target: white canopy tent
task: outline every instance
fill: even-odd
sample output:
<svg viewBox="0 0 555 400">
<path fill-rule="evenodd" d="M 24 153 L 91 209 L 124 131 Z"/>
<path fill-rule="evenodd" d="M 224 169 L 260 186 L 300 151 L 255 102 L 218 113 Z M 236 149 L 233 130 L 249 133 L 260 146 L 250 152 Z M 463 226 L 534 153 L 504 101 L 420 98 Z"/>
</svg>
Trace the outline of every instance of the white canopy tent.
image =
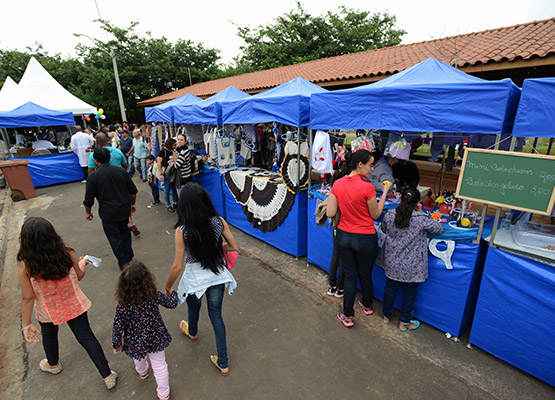
<svg viewBox="0 0 555 400">
<path fill-rule="evenodd" d="M 30 101 L 43 107 L 56 111 L 71 112 L 75 115 L 80 115 L 98 112 L 96 108 L 86 103 L 75 96 L 68 91 L 54 79 L 33 56 L 29 62 L 23 76 L 17 86 L 10 78 L 11 83 L 9 83 L 7 78 L 2 90 L 2 94 L 0 97 L 0 112 L 5 112 L 10 111 Z M 7 85 L 8 95 L 3 94 L 5 85 Z"/>
</svg>

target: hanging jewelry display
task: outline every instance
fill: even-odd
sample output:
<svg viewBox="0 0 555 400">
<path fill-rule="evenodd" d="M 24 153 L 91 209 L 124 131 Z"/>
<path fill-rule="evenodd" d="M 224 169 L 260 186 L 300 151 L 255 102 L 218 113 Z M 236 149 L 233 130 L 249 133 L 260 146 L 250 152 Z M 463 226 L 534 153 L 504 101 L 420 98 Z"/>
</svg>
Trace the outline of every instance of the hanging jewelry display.
<svg viewBox="0 0 555 400">
<path fill-rule="evenodd" d="M 280 176 L 260 169 L 252 168 L 239 168 L 225 173 L 224 178 L 227 186 L 237 202 L 241 205 L 243 211 L 247 217 L 248 221 L 253 224 L 253 227 L 257 228 L 264 232 L 272 231 L 282 224 L 292 207 L 295 199 L 295 194 L 288 190 Z"/>
<path fill-rule="evenodd" d="M 308 154 L 308 144 L 305 142 L 301 142 L 299 150 L 296 142 L 290 141 L 285 144 L 285 157 L 281 166 L 280 173 L 284 183 L 291 192 L 295 193 L 302 187 L 307 186 L 310 172 Z"/>
</svg>

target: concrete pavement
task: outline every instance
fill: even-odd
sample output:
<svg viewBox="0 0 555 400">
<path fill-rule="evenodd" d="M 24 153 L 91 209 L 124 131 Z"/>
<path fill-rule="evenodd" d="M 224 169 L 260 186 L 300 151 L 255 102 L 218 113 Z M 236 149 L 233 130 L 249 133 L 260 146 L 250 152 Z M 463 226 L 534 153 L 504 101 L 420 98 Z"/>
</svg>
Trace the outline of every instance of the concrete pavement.
<svg viewBox="0 0 555 400">
<path fill-rule="evenodd" d="M 335 316 L 341 301 L 326 295 L 327 283 L 326 274 L 314 266 L 307 266 L 305 257 L 299 260 L 233 228 L 240 248 L 240 258 L 233 272 L 238 284 L 237 292 L 224 298 L 224 317 L 227 329 L 230 375 L 224 378 L 209 361 L 208 356 L 215 353 L 215 341 L 206 311 L 201 312 L 199 340 L 193 343 L 179 332 L 178 322 L 186 316 L 186 305 L 174 310 L 162 309 L 162 315 L 174 340 L 166 352 L 173 399 L 204 399 L 221 398 L 244 399 L 398 398 L 457 399 L 544 399 L 553 398 L 554 391 L 552 387 L 478 349 L 467 350 L 465 338 L 459 343 L 446 339 L 442 332 L 425 324 L 415 332 L 403 333 L 397 329 L 397 319 L 390 325 L 383 324 L 379 316 L 382 305 L 376 302 L 377 315 L 366 316 L 356 308 L 355 328 L 344 328 Z M 82 204 L 84 185 L 79 182 L 37 189 L 38 199 L 12 204 L 6 258 L 0 293 L 0 361 L 0 398 L 45 399 L 72 399 L 80 397 L 108 399 L 156 399 L 154 377 L 141 382 L 134 371 L 132 360 L 124 354 L 114 355 L 111 350 L 111 326 L 115 307 L 114 286 L 120 271 L 102 230 L 96 206 L 92 209 L 96 220 L 86 223 Z M 90 267 L 80 286 L 94 304 L 88 314 L 92 327 L 103 347 L 112 369 L 120 375 L 115 389 L 107 391 L 93 365 L 65 324 L 60 329 L 60 359 L 65 369 L 60 375 L 54 376 L 40 372 L 37 365 L 44 356 L 41 344 L 24 343 L 20 330 L 19 289 L 15 267 L 19 230 L 25 215 L 49 218 L 66 242 L 80 255 L 89 254 L 104 258 L 101 268 Z M 142 260 L 157 276 L 159 287 L 163 287 L 173 259 L 173 229 L 175 214 L 167 212 L 163 206 L 147 209 L 146 205 L 151 201 L 150 188 L 145 184 L 135 181 L 139 188 L 137 216 L 133 218 L 142 233 L 132 241 L 136 258 Z"/>
</svg>

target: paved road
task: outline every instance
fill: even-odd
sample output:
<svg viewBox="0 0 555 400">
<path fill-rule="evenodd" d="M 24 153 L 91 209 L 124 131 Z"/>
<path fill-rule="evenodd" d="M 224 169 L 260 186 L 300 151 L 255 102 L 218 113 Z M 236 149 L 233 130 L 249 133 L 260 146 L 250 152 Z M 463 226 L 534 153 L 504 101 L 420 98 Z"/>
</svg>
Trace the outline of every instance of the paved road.
<svg viewBox="0 0 555 400">
<path fill-rule="evenodd" d="M 186 316 L 186 306 L 161 312 L 174 340 L 167 351 L 172 399 L 296 399 L 349 398 L 506 399 L 553 398 L 553 388 L 478 349 L 465 349 L 465 341 L 458 343 L 445 339 L 443 333 L 424 324 L 417 332 L 401 333 L 394 324 L 385 326 L 378 316 L 365 316 L 358 309 L 355 328 L 345 329 L 334 316 L 341 302 L 324 294 L 327 287 L 325 274 L 316 267 L 306 265 L 306 258 L 297 260 L 252 237 L 234 229 L 240 248 L 240 258 L 233 272 L 239 285 L 233 296 L 224 298 L 224 317 L 227 328 L 230 375 L 223 378 L 207 358 L 215 352 L 215 342 L 206 311 L 202 311 L 198 342 L 192 342 L 179 333 L 178 322 Z M 36 190 L 40 199 L 17 203 L 13 206 L 6 265 L 1 291 L 0 318 L 2 322 L 1 341 L 0 398 L 47 399 L 74 399 L 79 397 L 109 399 L 156 399 L 154 378 L 139 381 L 130 358 L 123 354 L 115 355 L 111 353 L 111 327 L 115 305 L 114 288 L 119 271 L 94 207 L 95 220 L 86 223 L 82 203 L 84 184 L 73 183 Z M 90 267 L 80 286 L 94 303 L 88 314 L 93 329 L 104 348 L 111 367 L 120 374 L 117 387 L 111 391 L 106 390 L 92 363 L 73 337 L 66 324 L 60 328 L 60 358 L 65 370 L 60 375 L 52 376 L 38 371 L 38 362 L 44 357 L 41 344 L 23 344 L 19 326 L 17 281 L 13 274 L 13 258 L 17 248 L 17 233 L 25 215 L 42 216 L 51 220 L 60 234 L 80 255 L 89 254 L 104 258 L 101 268 Z M 173 257 L 172 232 L 176 214 L 169 213 L 162 207 L 147 209 L 146 204 L 150 202 L 149 187 L 137 182 L 139 187 L 137 224 L 143 233 L 133 241 L 136 258 L 145 262 L 157 276 L 159 287 L 163 288 Z"/>
</svg>

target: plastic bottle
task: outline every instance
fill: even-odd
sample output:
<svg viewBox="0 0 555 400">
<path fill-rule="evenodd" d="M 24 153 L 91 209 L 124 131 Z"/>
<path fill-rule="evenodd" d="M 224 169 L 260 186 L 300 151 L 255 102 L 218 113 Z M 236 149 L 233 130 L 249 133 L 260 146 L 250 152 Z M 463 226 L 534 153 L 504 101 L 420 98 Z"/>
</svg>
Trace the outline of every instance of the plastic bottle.
<svg viewBox="0 0 555 400">
<path fill-rule="evenodd" d="M 510 227 L 512 220 L 512 212 L 509 210 L 507 210 L 504 214 L 501 225 L 501 229 L 510 229 Z"/>
</svg>

